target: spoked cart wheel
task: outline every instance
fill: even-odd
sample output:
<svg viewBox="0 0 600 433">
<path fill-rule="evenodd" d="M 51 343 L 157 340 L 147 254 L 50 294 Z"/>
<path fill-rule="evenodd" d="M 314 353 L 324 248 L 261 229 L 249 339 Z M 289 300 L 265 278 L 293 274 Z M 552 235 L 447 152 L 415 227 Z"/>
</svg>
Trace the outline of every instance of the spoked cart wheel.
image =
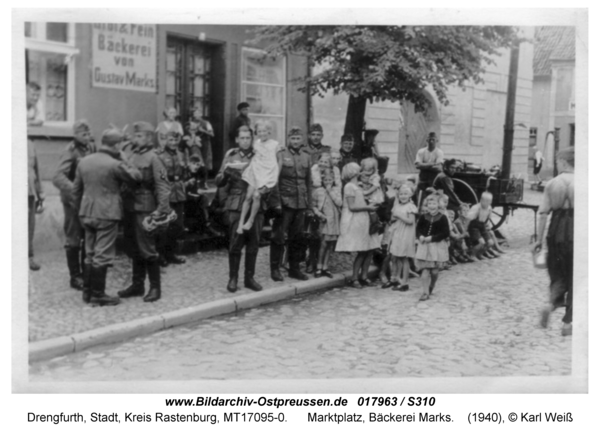
<svg viewBox="0 0 600 433">
<path fill-rule="evenodd" d="M 476 193 L 470 185 L 461 179 L 453 178 L 454 190 L 459 199 L 463 202 L 468 204 L 473 205 L 478 203 L 478 197 Z"/>
<path fill-rule="evenodd" d="M 490 220 L 492 225 L 492 230 L 495 231 L 504 223 L 508 216 L 510 210 L 509 206 L 505 205 L 501 207 L 494 207 L 490 216 Z"/>
</svg>

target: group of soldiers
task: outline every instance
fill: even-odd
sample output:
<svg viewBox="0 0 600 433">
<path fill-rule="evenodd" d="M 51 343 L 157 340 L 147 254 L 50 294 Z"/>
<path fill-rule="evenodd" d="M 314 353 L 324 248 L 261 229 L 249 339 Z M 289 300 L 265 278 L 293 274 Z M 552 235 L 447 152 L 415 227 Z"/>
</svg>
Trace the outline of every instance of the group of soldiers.
<svg viewBox="0 0 600 433">
<path fill-rule="evenodd" d="M 120 130 L 113 128 L 105 130 L 102 134 L 100 146 L 96 146 L 91 140 L 90 125 L 85 121 L 77 121 L 74 126 L 74 139 L 63 152 L 53 182 L 60 189 L 64 213 L 65 248 L 71 287 L 83 291 L 83 302 L 99 305 L 116 305 L 123 298 L 145 295 L 144 283 L 147 275 L 149 282 L 149 290 L 143 300 L 147 302 L 153 302 L 161 298 L 160 264 L 156 244 L 157 238 L 153 232 L 152 222 L 164 219 L 173 212 L 169 202 L 173 192 L 165 164 L 155 151 L 154 140 L 154 127 L 148 122 L 134 123 L 133 136 L 130 140 Z M 132 259 L 132 284 L 118 293 L 119 297 L 111 297 L 105 293 L 107 269 L 112 266 L 116 253 L 116 243 L 121 221 L 124 228 L 125 244 Z M 85 249 L 85 259 L 82 267 L 80 257 L 83 236 Z"/>
</svg>

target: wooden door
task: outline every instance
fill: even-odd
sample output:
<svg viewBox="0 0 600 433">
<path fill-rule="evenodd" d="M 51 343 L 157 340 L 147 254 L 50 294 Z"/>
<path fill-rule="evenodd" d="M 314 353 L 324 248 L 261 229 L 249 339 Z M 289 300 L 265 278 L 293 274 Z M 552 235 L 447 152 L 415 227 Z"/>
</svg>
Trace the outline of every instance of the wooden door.
<svg viewBox="0 0 600 433">
<path fill-rule="evenodd" d="M 426 140 L 429 132 L 436 132 L 439 139 L 440 123 L 435 106 L 428 109 L 425 113 L 415 112 L 414 104 L 404 101 L 401 104 L 400 135 L 399 140 L 398 163 L 398 173 L 401 174 L 413 173 L 417 172 L 414 164 L 416 157 L 417 151 L 421 148 L 426 146 Z"/>
</svg>

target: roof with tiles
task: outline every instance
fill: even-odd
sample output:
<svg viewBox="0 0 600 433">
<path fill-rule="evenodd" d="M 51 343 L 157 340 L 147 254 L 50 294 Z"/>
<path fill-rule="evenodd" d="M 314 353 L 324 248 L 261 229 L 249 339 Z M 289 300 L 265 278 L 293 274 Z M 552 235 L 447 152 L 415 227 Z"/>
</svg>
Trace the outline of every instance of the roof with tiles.
<svg viewBox="0 0 600 433">
<path fill-rule="evenodd" d="M 534 75 L 551 75 L 551 64 L 553 60 L 575 60 L 575 27 L 543 26 L 545 27 L 537 27 L 535 31 L 534 54 Z"/>
</svg>

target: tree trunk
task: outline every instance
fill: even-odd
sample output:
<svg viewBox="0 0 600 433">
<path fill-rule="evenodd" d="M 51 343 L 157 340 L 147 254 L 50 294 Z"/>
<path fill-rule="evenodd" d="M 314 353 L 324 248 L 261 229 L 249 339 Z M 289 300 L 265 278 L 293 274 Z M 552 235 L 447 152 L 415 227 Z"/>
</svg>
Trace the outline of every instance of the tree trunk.
<svg viewBox="0 0 600 433">
<path fill-rule="evenodd" d="M 367 101 L 366 98 L 350 96 L 348 102 L 346 118 L 344 130 L 344 134 L 351 134 L 354 138 L 354 154 L 359 159 L 361 158 L 362 144 L 362 134 L 366 109 L 366 105 Z"/>
</svg>

